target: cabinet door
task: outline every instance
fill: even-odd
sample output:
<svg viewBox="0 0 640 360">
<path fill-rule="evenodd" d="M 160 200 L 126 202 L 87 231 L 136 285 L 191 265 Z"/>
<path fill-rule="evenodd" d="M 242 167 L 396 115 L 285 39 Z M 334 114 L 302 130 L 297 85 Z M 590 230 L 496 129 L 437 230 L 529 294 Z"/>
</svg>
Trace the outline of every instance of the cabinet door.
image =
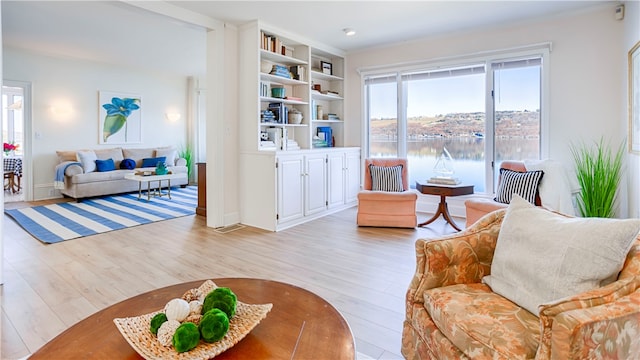
<svg viewBox="0 0 640 360">
<path fill-rule="evenodd" d="M 328 158 L 328 207 L 331 208 L 343 205 L 345 200 L 345 155 L 341 151 L 336 153 L 329 153 Z"/>
<path fill-rule="evenodd" d="M 304 216 L 304 208 L 303 206 L 304 200 L 303 193 L 304 187 L 303 179 L 304 177 L 303 156 L 296 156 L 294 157 L 287 157 L 279 158 L 278 163 L 278 222 L 281 223 L 293 220 Z"/>
<path fill-rule="evenodd" d="M 345 174 L 345 203 L 349 204 L 357 202 L 357 195 L 360 190 L 361 170 L 361 166 L 360 151 L 359 150 L 355 151 L 351 151 L 346 153 L 345 160 L 346 167 Z"/>
<path fill-rule="evenodd" d="M 326 154 L 314 154 L 305 156 L 306 168 L 305 184 L 306 188 L 305 215 L 309 215 L 324 211 L 327 209 L 326 191 L 327 187 L 326 182 Z"/>
</svg>

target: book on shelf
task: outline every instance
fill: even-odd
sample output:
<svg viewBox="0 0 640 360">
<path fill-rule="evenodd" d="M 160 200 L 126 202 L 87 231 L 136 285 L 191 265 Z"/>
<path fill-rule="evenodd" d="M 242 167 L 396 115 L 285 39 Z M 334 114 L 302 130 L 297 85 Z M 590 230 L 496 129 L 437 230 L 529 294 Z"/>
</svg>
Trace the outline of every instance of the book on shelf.
<svg viewBox="0 0 640 360">
<path fill-rule="evenodd" d="M 272 75 L 291 79 L 292 78 L 291 74 L 289 70 L 286 66 L 274 64 L 270 73 Z"/>
<path fill-rule="evenodd" d="M 262 97 L 266 97 L 270 96 L 270 93 L 269 84 L 261 81 L 259 90 L 261 98 Z"/>
<path fill-rule="evenodd" d="M 290 100 L 298 101 L 302 101 L 302 98 L 301 97 L 291 96 L 285 96 L 285 99 Z"/>
<path fill-rule="evenodd" d="M 289 71 L 291 74 L 293 79 L 297 80 L 304 81 L 305 77 L 305 67 L 301 65 L 294 65 L 289 67 Z"/>
<path fill-rule="evenodd" d="M 442 176 L 434 176 L 427 180 L 428 183 L 436 184 L 449 185 L 457 185 L 461 183 L 461 182 L 458 178 L 454 177 Z"/>
<path fill-rule="evenodd" d="M 274 114 L 276 123 L 284 124 L 288 124 L 288 114 L 289 108 L 284 105 L 283 103 L 278 102 L 276 103 L 269 103 L 268 105 L 268 109 L 266 110 L 270 110 Z"/>
<path fill-rule="evenodd" d="M 334 121 L 340 120 L 339 116 L 336 114 L 332 113 L 328 113 L 327 116 L 327 120 L 336 120 Z"/>
</svg>

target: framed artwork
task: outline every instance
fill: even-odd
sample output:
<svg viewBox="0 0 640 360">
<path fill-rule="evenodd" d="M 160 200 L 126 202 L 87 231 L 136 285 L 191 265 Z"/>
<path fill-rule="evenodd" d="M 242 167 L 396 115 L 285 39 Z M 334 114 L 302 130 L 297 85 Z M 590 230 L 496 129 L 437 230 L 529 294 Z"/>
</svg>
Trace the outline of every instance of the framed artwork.
<svg viewBox="0 0 640 360">
<path fill-rule="evenodd" d="M 140 95 L 120 92 L 115 92 L 99 91 L 99 144 L 135 144 L 142 143 L 141 110 L 141 99 Z"/>
<path fill-rule="evenodd" d="M 322 73 L 330 75 L 332 75 L 332 64 L 328 62 L 322 61 L 321 62 L 321 67 Z"/>
<path fill-rule="evenodd" d="M 629 69 L 629 148 L 630 152 L 640 154 L 640 41 L 629 51 L 628 57 Z"/>
</svg>

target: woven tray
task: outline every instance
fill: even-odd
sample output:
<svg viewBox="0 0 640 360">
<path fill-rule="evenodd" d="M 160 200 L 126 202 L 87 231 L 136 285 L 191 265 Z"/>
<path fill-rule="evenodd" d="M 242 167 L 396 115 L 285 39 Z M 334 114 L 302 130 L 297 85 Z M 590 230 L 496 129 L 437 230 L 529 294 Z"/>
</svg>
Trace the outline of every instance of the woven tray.
<svg viewBox="0 0 640 360">
<path fill-rule="evenodd" d="M 119 331 L 136 352 L 146 359 L 210 359 L 232 347 L 245 337 L 248 333 L 264 319 L 272 308 L 272 304 L 261 304 L 257 305 L 247 304 L 237 301 L 236 315 L 229 321 L 229 330 L 223 339 L 213 343 L 208 343 L 201 340 L 197 347 L 187 352 L 179 353 L 172 346 L 166 347 L 161 345 L 156 336 L 150 332 L 150 321 L 159 311 L 135 317 L 123 318 L 117 318 L 113 320 Z M 206 294 L 217 287 L 213 281 L 207 280 L 198 288 Z M 177 297 L 183 295 L 177 293 Z"/>
</svg>

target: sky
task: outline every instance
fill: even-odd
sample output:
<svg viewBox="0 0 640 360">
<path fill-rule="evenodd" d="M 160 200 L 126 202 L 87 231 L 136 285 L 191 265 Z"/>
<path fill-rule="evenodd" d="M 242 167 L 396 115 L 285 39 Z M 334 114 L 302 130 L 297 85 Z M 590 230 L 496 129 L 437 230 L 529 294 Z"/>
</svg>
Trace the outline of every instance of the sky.
<svg viewBox="0 0 640 360">
<path fill-rule="evenodd" d="M 485 74 L 470 75 L 414 81 L 409 86 L 409 93 L 407 111 L 407 117 L 424 116 L 434 116 L 439 114 L 456 113 L 485 112 Z M 496 75 L 494 87 L 496 91 L 496 111 L 515 110 L 525 110 L 534 111 L 540 109 L 540 68 L 534 66 L 521 68 L 500 70 Z M 375 90 L 371 91 L 371 118 L 396 118 L 396 83 L 389 84 L 375 84 Z"/>
</svg>

